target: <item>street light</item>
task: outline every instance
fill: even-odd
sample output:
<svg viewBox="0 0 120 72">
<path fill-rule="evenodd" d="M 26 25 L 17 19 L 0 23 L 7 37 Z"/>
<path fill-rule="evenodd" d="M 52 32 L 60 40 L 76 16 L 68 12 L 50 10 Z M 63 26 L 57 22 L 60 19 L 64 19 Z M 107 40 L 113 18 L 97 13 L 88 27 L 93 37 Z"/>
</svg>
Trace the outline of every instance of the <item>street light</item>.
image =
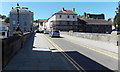
<svg viewBox="0 0 120 72">
<path fill-rule="evenodd" d="M 118 3 L 120 9 L 120 0 Z"/>
<path fill-rule="evenodd" d="M 118 9 L 117 7 L 115 13 L 116 11 L 116 30 L 117 32 L 118 23 L 117 25 L 118 17 L 118 12 L 119 14 Z"/>
<path fill-rule="evenodd" d="M 19 9 L 17 9 L 17 22 L 19 28 Z"/>
<path fill-rule="evenodd" d="M 17 8 L 16 6 L 17 10 L 17 27 L 15 32 L 13 33 L 16 34 L 23 34 L 19 26 L 20 26 L 19 21 L 19 7 L 20 9 L 18 2 L 17 4 Z"/>
</svg>

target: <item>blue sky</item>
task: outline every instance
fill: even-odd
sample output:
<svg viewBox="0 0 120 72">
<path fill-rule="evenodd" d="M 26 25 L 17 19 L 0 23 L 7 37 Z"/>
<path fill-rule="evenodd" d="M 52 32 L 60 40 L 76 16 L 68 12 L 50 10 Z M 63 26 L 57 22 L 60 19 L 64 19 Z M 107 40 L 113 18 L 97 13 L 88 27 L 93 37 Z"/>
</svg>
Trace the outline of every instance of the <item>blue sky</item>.
<svg viewBox="0 0 120 72">
<path fill-rule="evenodd" d="M 106 19 L 111 18 L 113 18 L 115 15 L 115 10 L 118 5 L 118 3 L 116 2 L 18 2 L 19 3 L 21 7 L 28 7 L 30 11 L 31 10 L 33 13 L 34 11 L 34 19 L 45 19 L 50 17 L 50 16 L 56 12 L 57 12 L 63 8 L 63 7 L 68 10 L 72 10 L 70 9 L 75 8 L 75 10 L 79 15 L 83 15 L 84 12 L 91 13 L 97 13 L 95 14 L 104 13 L 106 18 Z M 6 2 L 2 2 L 2 11 L 0 11 L 1 14 L 8 15 L 10 10 L 11 10 L 12 7 L 15 7 L 17 2 Z"/>
</svg>

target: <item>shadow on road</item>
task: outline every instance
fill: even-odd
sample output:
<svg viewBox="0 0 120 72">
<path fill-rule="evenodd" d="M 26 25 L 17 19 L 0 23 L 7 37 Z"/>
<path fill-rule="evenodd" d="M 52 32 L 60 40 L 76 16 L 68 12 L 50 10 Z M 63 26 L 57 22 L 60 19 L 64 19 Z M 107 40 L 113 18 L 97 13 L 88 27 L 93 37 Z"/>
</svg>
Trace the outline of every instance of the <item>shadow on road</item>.
<svg viewBox="0 0 120 72">
<path fill-rule="evenodd" d="M 59 36 L 61 37 L 51 37 L 54 38 L 65 38 L 63 37 Z"/>
<path fill-rule="evenodd" d="M 76 51 L 66 51 L 68 52 L 64 52 L 71 57 L 73 59 L 81 66 L 88 72 L 114 72 L 100 64 L 85 56 Z"/>
<path fill-rule="evenodd" d="M 34 38 L 35 34 L 33 34 L 27 41 L 24 47 L 25 48 L 23 48 L 18 52 L 20 53 L 15 54 L 17 55 L 13 57 L 13 58 L 8 64 L 5 68 L 4 70 L 8 70 L 7 71 L 7 72 L 11 72 L 11 70 L 20 70 L 23 72 L 25 72 L 21 70 L 32 70 L 30 72 L 33 70 L 35 70 L 32 72 L 44 72 L 46 69 L 46 71 L 49 72 L 55 72 L 54 71 L 48 71 L 47 70 L 55 70 L 55 71 L 56 72 L 58 72 L 57 70 L 64 70 L 62 71 L 58 71 L 61 72 L 77 72 L 75 67 L 63 56 L 61 52 L 51 52 L 57 49 L 51 49 L 50 51 L 34 50 L 32 49 L 36 47 L 33 47 Z M 87 57 L 81 54 L 76 51 L 68 51 L 64 53 L 68 54 L 68 55 L 72 58 L 81 66 L 86 70 L 88 71 L 86 72 L 113 72 L 111 71 L 107 68 L 94 61 Z M 44 71 L 40 71 L 43 70 L 44 70 Z M 5 72 L 6 72 L 6 71 L 2 71 Z M 16 71 L 18 72 L 20 71 Z"/>
</svg>

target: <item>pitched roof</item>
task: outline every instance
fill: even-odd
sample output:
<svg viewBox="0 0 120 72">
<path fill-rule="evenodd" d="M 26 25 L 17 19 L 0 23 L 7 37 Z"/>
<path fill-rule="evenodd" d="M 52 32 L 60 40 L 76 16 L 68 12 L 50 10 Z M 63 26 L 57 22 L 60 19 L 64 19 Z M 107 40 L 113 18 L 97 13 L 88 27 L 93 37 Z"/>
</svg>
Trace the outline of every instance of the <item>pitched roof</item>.
<svg viewBox="0 0 120 72">
<path fill-rule="evenodd" d="M 87 24 L 92 24 L 105 25 L 112 25 L 112 23 L 107 21 L 103 19 L 83 19 L 86 23 Z"/>
<path fill-rule="evenodd" d="M 77 14 L 75 11 L 71 10 L 61 10 L 56 13 L 68 14 Z"/>
</svg>

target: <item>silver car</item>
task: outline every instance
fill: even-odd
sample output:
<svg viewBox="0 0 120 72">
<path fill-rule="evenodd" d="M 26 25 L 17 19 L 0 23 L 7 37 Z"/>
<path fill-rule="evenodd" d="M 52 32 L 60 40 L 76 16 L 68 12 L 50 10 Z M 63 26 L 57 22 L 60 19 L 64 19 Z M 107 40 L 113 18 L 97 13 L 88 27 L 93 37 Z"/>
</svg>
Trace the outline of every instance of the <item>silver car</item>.
<svg viewBox="0 0 120 72">
<path fill-rule="evenodd" d="M 44 29 L 44 34 L 49 34 L 49 31 L 45 30 Z"/>
<path fill-rule="evenodd" d="M 60 37 L 60 31 L 51 31 L 49 34 L 50 37 Z"/>
</svg>

